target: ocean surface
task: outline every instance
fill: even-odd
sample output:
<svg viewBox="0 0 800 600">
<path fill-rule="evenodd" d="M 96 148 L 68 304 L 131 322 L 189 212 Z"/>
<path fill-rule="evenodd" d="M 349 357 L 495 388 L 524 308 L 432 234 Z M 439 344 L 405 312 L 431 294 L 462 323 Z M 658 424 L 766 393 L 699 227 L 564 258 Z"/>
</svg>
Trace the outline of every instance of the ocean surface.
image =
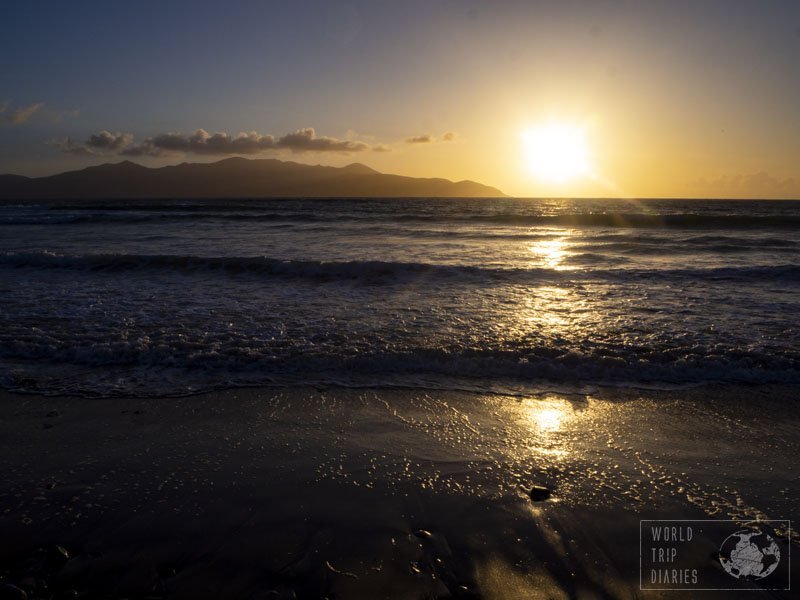
<svg viewBox="0 0 800 600">
<path fill-rule="evenodd" d="M 51 394 L 163 396 L 242 386 L 306 384 L 437 388 L 523 394 L 532 389 L 605 385 L 673 387 L 709 383 L 800 383 L 800 202 L 665 200 L 398 199 L 304 200 L 227 200 L 67 201 L 0 205 L 0 388 Z"/>
</svg>

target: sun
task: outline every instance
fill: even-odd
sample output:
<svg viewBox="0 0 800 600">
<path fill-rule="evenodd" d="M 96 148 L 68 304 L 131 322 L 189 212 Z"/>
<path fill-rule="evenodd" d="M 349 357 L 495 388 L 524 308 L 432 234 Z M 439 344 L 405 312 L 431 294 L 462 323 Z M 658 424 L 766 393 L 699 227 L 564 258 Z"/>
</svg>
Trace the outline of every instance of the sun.
<svg viewBox="0 0 800 600">
<path fill-rule="evenodd" d="M 565 184 L 582 177 L 590 176 L 592 171 L 589 150 L 585 130 L 577 124 L 565 122 L 550 122 L 525 130 L 521 135 L 523 143 L 526 168 L 541 181 L 551 184 Z"/>
</svg>

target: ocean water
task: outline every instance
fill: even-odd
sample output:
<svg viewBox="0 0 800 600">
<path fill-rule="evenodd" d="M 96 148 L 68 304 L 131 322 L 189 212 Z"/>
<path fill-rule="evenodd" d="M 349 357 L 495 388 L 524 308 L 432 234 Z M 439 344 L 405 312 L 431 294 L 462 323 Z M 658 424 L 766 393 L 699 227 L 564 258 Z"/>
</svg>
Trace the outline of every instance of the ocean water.
<svg viewBox="0 0 800 600">
<path fill-rule="evenodd" d="M 399 386 L 522 393 L 545 386 L 682 386 L 709 383 L 800 383 L 800 202 L 666 200 L 396 199 L 302 200 L 181 200 L 44 202 L 0 205 L 0 386 L 9 390 L 55 394 L 162 396 L 241 386 L 315 384 L 354 386 Z"/>
</svg>

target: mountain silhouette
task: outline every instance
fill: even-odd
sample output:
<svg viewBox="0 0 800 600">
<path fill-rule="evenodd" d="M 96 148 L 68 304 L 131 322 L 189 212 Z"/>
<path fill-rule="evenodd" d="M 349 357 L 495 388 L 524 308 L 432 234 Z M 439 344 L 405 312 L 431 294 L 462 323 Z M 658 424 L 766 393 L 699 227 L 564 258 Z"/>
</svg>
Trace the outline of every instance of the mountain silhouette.
<svg viewBox="0 0 800 600">
<path fill-rule="evenodd" d="M 415 178 L 381 173 L 357 162 L 343 167 L 316 166 L 274 159 L 248 159 L 236 157 L 210 163 L 186 163 L 158 168 L 150 168 L 128 161 L 112 164 L 105 164 L 45 177 L 29 178 L 16 175 L 0 175 L 0 197 L 17 199 L 34 198 L 102 198 L 251 197 L 503 197 L 503 193 L 497 189 L 467 180 L 455 182 L 439 178 Z"/>
</svg>

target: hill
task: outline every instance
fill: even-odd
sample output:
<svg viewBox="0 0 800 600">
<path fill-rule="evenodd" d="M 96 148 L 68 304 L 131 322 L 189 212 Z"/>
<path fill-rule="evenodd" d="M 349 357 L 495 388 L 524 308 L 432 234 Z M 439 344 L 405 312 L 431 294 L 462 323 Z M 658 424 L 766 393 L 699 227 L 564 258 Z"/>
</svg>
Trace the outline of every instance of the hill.
<svg viewBox="0 0 800 600">
<path fill-rule="evenodd" d="M 438 178 L 415 178 L 381 173 L 359 163 L 341 167 L 316 166 L 274 159 L 229 158 L 213 163 L 188 163 L 158 168 L 148 168 L 129 161 L 101 165 L 40 178 L 29 178 L 13 175 L 0 175 L 0 198 L 92 198 L 217 197 L 503 197 L 503 193 L 497 189 L 470 181 L 455 182 Z"/>
</svg>

